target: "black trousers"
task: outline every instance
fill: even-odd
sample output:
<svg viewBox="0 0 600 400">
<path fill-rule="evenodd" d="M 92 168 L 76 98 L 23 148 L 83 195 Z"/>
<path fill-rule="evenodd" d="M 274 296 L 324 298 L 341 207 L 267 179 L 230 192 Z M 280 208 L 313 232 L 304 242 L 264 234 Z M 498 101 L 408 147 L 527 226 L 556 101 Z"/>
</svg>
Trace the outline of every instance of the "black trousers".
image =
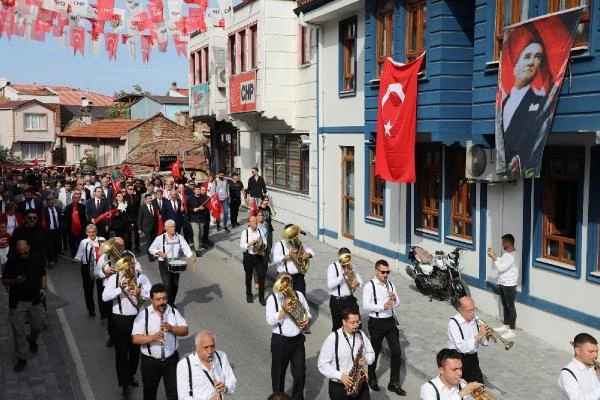
<svg viewBox="0 0 600 400">
<path fill-rule="evenodd" d="M 164 361 L 142 354 L 141 359 L 141 371 L 143 387 L 143 400 L 155 400 L 157 395 L 158 388 L 161 377 L 165 388 L 165 392 L 167 400 L 177 400 L 177 377 L 176 373 L 179 356 L 177 350 L 173 355 Z"/>
<path fill-rule="evenodd" d="M 364 382 L 357 396 L 351 397 L 346 396 L 344 384 L 330 380 L 329 383 L 329 398 L 332 400 L 345 400 L 349 399 L 356 400 L 370 400 L 370 395 L 369 388 L 366 382 Z"/>
<path fill-rule="evenodd" d="M 113 323 L 113 333 L 115 345 L 115 356 L 116 370 L 119 386 L 123 387 L 129 385 L 130 378 L 136 374 L 140 357 L 140 346 L 133 344 L 131 337 L 132 330 L 134 321 L 136 317 L 135 315 L 120 315 L 112 313 L 112 317 Z"/>
<path fill-rule="evenodd" d="M 473 353 L 471 354 L 462 354 L 462 371 L 463 369 L 462 378 L 468 383 L 475 381 L 484 384 L 483 375 L 479 365 L 478 353 Z"/>
<path fill-rule="evenodd" d="M 239 210 L 241 203 L 241 199 L 235 198 L 231 198 L 230 201 L 230 214 L 232 227 L 238 225 L 238 216 Z"/>
<path fill-rule="evenodd" d="M 395 319 L 392 317 L 388 318 L 369 318 L 368 323 L 368 327 L 371 343 L 375 353 L 375 359 L 373 363 L 368 366 L 368 375 L 372 378 L 376 378 L 376 370 L 378 357 L 380 353 L 383 340 L 385 338 L 390 349 L 391 353 L 390 378 L 390 383 L 395 383 L 399 384 L 401 361 L 401 350 L 399 340 L 399 334 L 398 329 L 395 324 Z"/>
<path fill-rule="evenodd" d="M 292 285 L 294 289 L 295 290 L 301 292 L 304 296 L 306 293 L 306 286 L 305 277 L 304 275 L 300 273 L 295 273 L 297 274 L 292 275 Z"/>
<path fill-rule="evenodd" d="M 81 241 L 86 236 L 80 235 L 73 235 L 70 233 L 68 233 L 68 244 L 70 251 L 71 258 L 74 258 L 78 250 L 79 245 Z"/>
<path fill-rule="evenodd" d="M 202 225 L 202 242 L 204 245 L 208 245 L 209 241 L 210 221 L 210 217 L 208 216 L 207 215 L 201 223 Z"/>
<path fill-rule="evenodd" d="M 264 300 L 264 292 L 266 272 L 266 266 L 263 255 L 255 255 L 247 253 L 243 253 L 243 263 L 245 274 L 245 279 L 246 295 L 252 295 L 252 284 L 253 272 L 256 272 L 257 280 L 259 287 L 259 298 Z"/>
<path fill-rule="evenodd" d="M 85 301 L 88 312 L 95 312 L 94 297 L 93 293 L 94 285 L 95 283 L 97 291 L 98 308 L 102 316 L 106 310 L 104 307 L 104 303 L 102 300 L 103 285 L 101 279 L 96 279 L 92 277 L 90 273 L 88 264 L 82 264 L 80 270 L 81 268 L 81 275 Z"/>
<path fill-rule="evenodd" d="M 505 325 L 509 325 L 510 329 L 515 329 L 516 325 L 516 320 L 517 314 L 515 305 L 516 293 L 517 286 L 507 286 L 499 285 L 499 289 L 501 302 L 503 307 L 503 321 Z"/>
<path fill-rule="evenodd" d="M 342 311 L 346 308 L 351 308 L 357 311 L 359 310 L 356 297 L 350 295 L 342 297 L 330 296 L 329 304 L 332 318 L 332 331 L 339 329 L 342 325 Z"/>
<path fill-rule="evenodd" d="M 172 306 L 174 305 L 175 299 L 178 291 L 180 274 L 178 273 L 172 273 L 167 270 L 167 261 L 159 261 L 159 270 L 161 277 L 162 283 L 166 286 L 168 293 L 168 304 Z"/>
<path fill-rule="evenodd" d="M 135 247 L 140 247 L 140 234 L 138 230 L 137 223 L 138 222 L 134 222 L 132 225 L 131 230 L 133 235 L 133 239 Z M 134 219 L 136 219 L 132 217 L 132 221 Z"/>
<path fill-rule="evenodd" d="M 49 248 L 48 255 L 48 261 L 55 262 L 57 261 L 58 255 L 62 250 L 62 242 L 60 229 L 56 229 L 52 230 L 48 230 L 48 236 L 49 242 L 48 250 Z"/>
<path fill-rule="evenodd" d="M 271 343 L 272 363 L 271 368 L 272 392 L 285 392 L 285 377 L 288 365 L 291 363 L 291 373 L 293 378 L 292 397 L 293 400 L 303 400 L 304 396 L 303 392 L 304 390 L 306 370 L 305 361 L 305 345 L 304 347 L 305 338 L 302 333 L 294 337 L 288 337 L 277 334 L 272 334 Z"/>
</svg>

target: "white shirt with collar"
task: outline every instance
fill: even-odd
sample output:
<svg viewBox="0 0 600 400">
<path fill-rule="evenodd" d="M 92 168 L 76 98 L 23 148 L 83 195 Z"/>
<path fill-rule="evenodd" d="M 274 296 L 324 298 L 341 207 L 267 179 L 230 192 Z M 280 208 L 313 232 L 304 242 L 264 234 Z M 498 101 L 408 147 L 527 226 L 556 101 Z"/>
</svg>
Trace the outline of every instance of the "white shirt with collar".
<svg viewBox="0 0 600 400">
<path fill-rule="evenodd" d="M 529 85 L 526 85 L 524 88 L 518 89 L 514 87 L 512 88 L 508 99 L 504 105 L 503 110 L 503 127 L 505 131 L 508 127 L 513 117 L 522 100 L 526 94 L 529 89 Z"/>
<path fill-rule="evenodd" d="M 104 289 L 102 295 L 102 300 L 106 302 L 112 301 L 112 310 L 113 314 L 130 316 L 138 314 L 138 308 L 134 307 L 130 300 L 127 297 L 118 283 L 123 277 L 123 272 L 119 272 L 112 275 L 104 281 Z M 141 296 L 144 298 L 149 298 L 151 286 L 149 278 L 144 274 L 136 272 L 137 278 L 136 280 L 138 285 L 141 289 Z M 136 261 L 138 265 L 140 264 Z"/>
<path fill-rule="evenodd" d="M 102 237 L 96 237 L 96 240 L 93 241 L 88 238 L 83 239 L 80 243 L 76 254 L 74 259 L 78 261 L 82 264 L 88 264 L 93 263 L 94 267 L 94 277 L 97 277 L 96 264 L 97 266 L 96 257 L 96 250 L 100 247 L 100 243 L 106 240 Z"/>
<path fill-rule="evenodd" d="M 214 382 L 223 382 L 227 388 L 226 395 L 235 393 L 236 379 L 225 352 L 216 350 L 211 362 L 211 370 L 207 369 L 198 356 L 199 355 L 195 352 L 179 360 L 177 367 L 177 388 L 179 400 L 210 400 L 217 392 L 213 385 L 208 378 L 206 374 L 208 374 Z M 193 395 L 190 395 L 190 386 L 188 360 L 185 358 L 189 358 L 192 374 L 191 378 Z"/>
<path fill-rule="evenodd" d="M 133 324 L 132 335 L 152 335 L 156 333 L 161 329 L 160 326 L 161 316 L 159 312 L 155 311 L 152 304 L 139 312 Z M 173 326 L 187 326 L 187 322 L 179 312 L 178 310 L 173 308 L 168 304 L 165 310 L 164 321 Z M 177 349 L 179 344 L 175 335 L 171 332 L 165 332 L 164 346 L 165 348 L 165 358 L 172 356 Z M 147 345 L 141 345 L 141 354 L 155 358 L 161 358 L 161 341 L 154 341 Z M 145 320 L 146 316 L 146 312 L 148 312 L 148 321 L 147 334 Z"/>
<path fill-rule="evenodd" d="M 515 250 L 512 252 L 504 252 L 501 257 L 497 257 L 496 261 L 494 261 L 494 265 L 498 270 L 498 284 L 505 286 L 517 286 L 518 282 L 520 265 L 519 259 L 520 259 L 519 253 Z"/>
<path fill-rule="evenodd" d="M 571 362 L 564 367 L 570 370 L 578 378 L 576 379 L 567 370 L 562 370 L 558 378 L 558 383 L 564 394 L 563 399 L 568 400 L 600 400 L 600 380 L 595 369 L 587 366 L 578 360 L 573 358 Z"/>
<path fill-rule="evenodd" d="M 389 318 L 393 316 L 393 309 L 400 305 L 400 300 L 394 284 L 388 279 L 386 283 L 382 283 L 378 278 L 374 278 L 366 283 L 363 288 L 363 308 L 369 311 L 369 316 L 372 318 Z M 394 304 L 392 308 L 385 310 L 383 305 L 389 300 L 389 291 L 394 292 L 396 296 Z M 376 302 L 373 291 L 373 284 L 375 288 Z"/>
<path fill-rule="evenodd" d="M 279 320 L 278 318 L 284 298 L 283 294 L 279 293 L 268 296 L 266 304 L 266 322 L 271 328 L 273 333 L 282 335 L 288 337 L 294 337 L 300 334 L 301 330 L 289 316 L 285 312 L 283 319 Z M 312 318 L 307 302 L 302 292 L 296 291 L 299 300 L 306 310 L 308 318 Z"/>
<path fill-rule="evenodd" d="M 375 354 L 370 341 L 361 330 L 355 334 L 347 334 L 342 327 L 328 335 L 321 348 L 318 359 L 318 369 L 325 377 L 331 380 L 339 381 L 343 374 L 348 374 L 353 366 L 354 360 L 358 353 L 360 346 L 364 341 L 363 354 L 366 364 L 371 365 L 375 359 Z M 337 369 L 336 358 L 336 332 L 337 334 L 337 350 L 339 365 L 339 370 Z"/>
<path fill-rule="evenodd" d="M 94 267 L 94 276 L 98 279 L 104 279 L 108 278 L 108 277 L 105 272 L 105 271 L 108 267 L 112 267 L 114 263 L 113 262 L 108 254 L 102 254 L 98 259 L 95 264 Z"/>
<path fill-rule="evenodd" d="M 152 254 L 156 256 L 159 251 L 163 251 L 167 254 L 167 259 L 179 259 L 180 250 L 187 258 L 192 257 L 193 253 L 188 244 L 182 235 L 175 233 L 173 237 L 170 237 L 168 233 L 166 232 L 155 238 L 148 251 Z M 159 257 L 158 261 L 165 261 L 164 258 Z"/>
<path fill-rule="evenodd" d="M 60 228 L 60 215 L 57 210 L 56 207 L 48 207 L 47 210 L 48 208 L 49 221 L 47 221 L 47 225 L 49 230 L 55 230 Z"/>
<path fill-rule="evenodd" d="M 420 400 L 427 400 L 474 400 L 470 395 L 461 398 L 459 395 L 460 390 L 466 386 L 467 382 L 461 379 L 459 384 L 449 388 L 443 383 L 438 374 L 438 376 L 430 381 L 423 384 L 420 390 Z M 439 398 L 437 395 L 439 392 Z"/>
<path fill-rule="evenodd" d="M 329 295 L 336 297 L 343 297 L 348 296 L 352 294 L 347 284 L 343 274 L 344 271 L 342 267 L 339 262 L 334 262 L 328 266 L 327 275 L 327 284 L 329 291 Z M 362 287 L 363 283 L 362 279 L 357 270 L 353 264 L 350 264 L 351 267 L 356 277 L 358 283 L 358 287 Z"/>
<path fill-rule="evenodd" d="M 259 254 L 252 251 L 252 246 L 248 248 L 248 244 L 258 239 L 259 237 L 262 238 L 264 244 L 266 245 L 266 238 L 263 236 L 258 228 L 256 230 L 252 230 L 249 226 L 248 228 L 241 232 L 240 241 L 240 248 L 245 251 L 246 251 L 250 254 Z"/>
<path fill-rule="evenodd" d="M 448 338 L 447 347 L 451 349 L 455 349 L 464 354 L 472 354 L 477 352 L 479 345 L 487 346 L 490 343 L 488 338 L 484 336 L 480 341 L 475 341 L 475 336 L 477 336 L 479 332 L 478 323 L 477 325 L 475 317 L 469 322 L 464 319 L 460 313 L 458 313 L 448 321 Z"/>
<path fill-rule="evenodd" d="M 273 262 L 277 264 L 277 272 L 286 272 L 292 275 L 299 273 L 293 261 L 289 260 L 283 260 L 284 256 L 289 255 L 290 253 L 291 246 L 287 240 L 280 240 L 279 242 L 273 245 L 272 254 L 273 252 Z M 304 251 L 314 257 L 314 251 L 311 249 L 303 245 Z"/>
</svg>

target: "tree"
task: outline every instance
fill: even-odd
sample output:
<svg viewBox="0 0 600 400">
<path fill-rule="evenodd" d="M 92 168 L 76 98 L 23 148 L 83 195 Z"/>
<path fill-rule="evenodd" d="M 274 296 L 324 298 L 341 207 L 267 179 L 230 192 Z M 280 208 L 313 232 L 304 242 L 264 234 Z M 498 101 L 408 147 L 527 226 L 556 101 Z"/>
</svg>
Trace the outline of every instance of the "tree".
<svg viewBox="0 0 600 400">
<path fill-rule="evenodd" d="M 152 93 L 149 91 L 147 91 L 142 88 L 140 84 L 136 84 L 132 85 L 132 91 L 127 91 L 122 89 L 114 93 L 114 99 L 118 101 L 119 99 L 132 95 L 149 95 Z"/>
<path fill-rule="evenodd" d="M 3 146 L 0 146 L 0 163 L 4 163 L 16 165 L 19 164 L 23 164 L 23 160 L 20 157 L 16 156 L 12 150 L 7 148 Z"/>
</svg>

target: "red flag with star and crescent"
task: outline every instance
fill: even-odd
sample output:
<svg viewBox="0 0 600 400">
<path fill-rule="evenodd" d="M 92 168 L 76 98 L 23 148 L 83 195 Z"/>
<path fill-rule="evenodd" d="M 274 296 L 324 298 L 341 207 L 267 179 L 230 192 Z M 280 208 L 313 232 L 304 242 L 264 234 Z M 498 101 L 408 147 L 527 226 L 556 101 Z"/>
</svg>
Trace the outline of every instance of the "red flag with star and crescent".
<svg viewBox="0 0 600 400">
<path fill-rule="evenodd" d="M 380 85 L 378 103 L 376 148 L 376 175 L 385 180 L 400 183 L 414 183 L 416 179 L 415 165 L 416 118 L 417 96 L 417 76 L 424 58 L 423 54 L 419 58 L 407 64 L 401 64 L 394 61 L 390 58 L 386 59 L 380 79 Z"/>
</svg>

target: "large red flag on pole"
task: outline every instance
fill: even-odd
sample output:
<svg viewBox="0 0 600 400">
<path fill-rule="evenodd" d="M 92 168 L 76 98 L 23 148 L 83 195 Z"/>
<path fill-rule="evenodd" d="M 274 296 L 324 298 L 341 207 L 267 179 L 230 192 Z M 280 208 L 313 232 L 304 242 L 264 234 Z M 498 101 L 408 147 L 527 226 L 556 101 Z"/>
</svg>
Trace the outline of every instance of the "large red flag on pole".
<svg viewBox="0 0 600 400">
<path fill-rule="evenodd" d="M 216 220 L 220 220 L 220 218 L 222 211 L 222 206 L 221 202 L 217 193 L 215 193 L 208 199 L 206 203 L 206 207 L 210 210 L 211 214 L 215 219 Z"/>
<path fill-rule="evenodd" d="M 390 58 L 386 59 L 381 76 L 378 103 L 376 150 L 376 174 L 384 180 L 402 183 L 414 183 L 416 179 L 415 166 L 416 118 L 417 94 L 417 76 L 424 58 L 423 54 L 419 58 L 407 64 L 396 63 Z"/>
</svg>

